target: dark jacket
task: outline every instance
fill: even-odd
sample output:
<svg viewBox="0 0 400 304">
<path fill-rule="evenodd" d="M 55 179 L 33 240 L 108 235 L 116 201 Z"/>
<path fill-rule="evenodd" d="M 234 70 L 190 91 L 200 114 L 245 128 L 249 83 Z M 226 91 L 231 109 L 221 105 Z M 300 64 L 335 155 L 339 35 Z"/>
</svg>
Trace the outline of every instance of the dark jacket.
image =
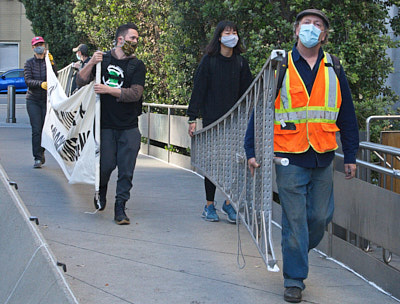
<svg viewBox="0 0 400 304">
<path fill-rule="evenodd" d="M 47 91 L 41 88 L 42 82 L 46 82 L 47 73 L 46 72 L 46 66 L 45 59 L 38 59 L 34 56 L 26 61 L 24 68 L 24 74 L 25 82 L 28 87 L 28 91 L 25 99 L 31 100 L 40 101 L 46 102 L 47 98 Z M 56 68 L 53 64 L 53 69 L 57 76 Z"/>
<path fill-rule="evenodd" d="M 208 125 L 215 121 L 229 111 L 248 88 L 252 81 L 252 75 L 247 61 L 244 57 L 235 54 L 230 57 L 225 57 L 219 53 L 213 58 L 206 54 L 203 57 L 196 71 L 194 79 L 194 84 L 189 105 L 187 112 L 190 121 L 195 120 L 201 112 L 203 120 L 203 127 Z"/>
<path fill-rule="evenodd" d="M 342 102 L 337 119 L 336 124 L 340 130 L 340 138 L 342 143 L 342 147 L 344 155 L 344 164 L 356 164 L 356 155 L 359 145 L 359 141 L 358 126 L 352 97 L 348 82 L 342 66 L 338 78 L 339 80 L 342 98 Z M 276 157 L 285 157 L 289 159 L 290 164 L 306 168 L 328 167 L 336 155 L 334 151 L 323 153 L 318 153 L 310 147 L 306 152 L 297 154 L 291 153 L 276 153 Z M 320 63 L 324 55 L 321 47 L 317 61 L 312 71 L 304 58 L 302 58 L 295 45 L 292 50 L 293 61 L 304 83 L 308 93 L 310 95 L 313 88 L 314 81 L 319 68 Z M 252 114 L 249 122 L 245 137 L 244 144 L 247 159 L 255 157 L 254 134 L 254 119 Z"/>
<path fill-rule="evenodd" d="M 82 62 L 81 60 L 81 68 L 80 66 L 79 70 L 75 70 L 73 75 L 71 87 L 71 92 L 72 94 L 75 93 L 76 90 L 80 88 L 76 83 L 76 79 L 78 71 L 82 69 L 86 64 L 87 63 L 88 63 L 91 58 L 92 57 L 88 57 Z"/>
</svg>

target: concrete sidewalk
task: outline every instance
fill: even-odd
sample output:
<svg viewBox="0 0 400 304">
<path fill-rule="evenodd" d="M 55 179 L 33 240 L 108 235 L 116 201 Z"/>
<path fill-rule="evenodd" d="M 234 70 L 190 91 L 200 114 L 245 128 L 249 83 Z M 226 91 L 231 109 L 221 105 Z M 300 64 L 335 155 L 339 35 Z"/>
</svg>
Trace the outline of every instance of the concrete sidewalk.
<svg viewBox="0 0 400 304">
<path fill-rule="evenodd" d="M 18 192 L 31 214 L 39 218 L 41 231 L 59 261 L 67 265 L 66 279 L 78 300 L 83 304 L 164 303 L 168 304 L 233 303 L 283 303 L 283 285 L 282 272 L 276 273 L 268 272 L 244 225 L 239 227 L 240 237 L 246 265 L 244 269 L 239 269 L 237 261 L 238 242 L 237 227 L 227 222 L 225 217 L 220 213 L 221 221 L 217 223 L 208 223 L 200 218 L 204 202 L 203 180 L 191 172 L 180 169 L 143 155 L 139 156 L 134 177 L 134 187 L 131 192 L 127 213 L 131 220 L 131 226 L 118 226 L 113 221 L 113 198 L 115 191 L 115 174 L 113 174 L 108 193 L 108 204 L 105 211 L 94 214 L 84 213 L 94 210 L 93 201 L 94 187 L 86 185 L 69 185 L 57 163 L 50 155 L 46 153 L 46 163 L 42 169 L 32 169 L 33 161 L 31 154 L 30 126 L 26 123 L 12 124 L 0 124 L 0 161 L 10 179 L 18 183 Z M 304 303 L 399 303 L 344 268 L 312 251 L 310 255 L 310 272 L 303 295 Z M 273 228 L 277 257 L 281 268 L 280 244 L 280 232 L 278 228 Z M 216 200 L 222 205 L 223 197 L 218 192 Z"/>
</svg>

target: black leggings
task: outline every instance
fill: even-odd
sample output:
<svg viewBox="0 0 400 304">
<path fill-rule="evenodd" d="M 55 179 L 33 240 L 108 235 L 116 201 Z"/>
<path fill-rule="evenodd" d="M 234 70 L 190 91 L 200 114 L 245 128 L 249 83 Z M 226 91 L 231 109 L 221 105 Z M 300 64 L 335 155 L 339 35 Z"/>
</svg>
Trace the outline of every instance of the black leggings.
<svg viewBox="0 0 400 304">
<path fill-rule="evenodd" d="M 206 196 L 206 200 L 209 201 L 214 201 L 216 189 L 216 186 L 206 177 L 205 176 L 204 181 Z"/>
</svg>

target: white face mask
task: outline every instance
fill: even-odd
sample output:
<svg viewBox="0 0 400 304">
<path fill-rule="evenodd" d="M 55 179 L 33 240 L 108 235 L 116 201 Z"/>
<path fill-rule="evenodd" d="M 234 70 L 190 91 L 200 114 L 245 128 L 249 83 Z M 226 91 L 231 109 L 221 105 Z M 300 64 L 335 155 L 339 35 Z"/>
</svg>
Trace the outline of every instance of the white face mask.
<svg viewBox="0 0 400 304">
<path fill-rule="evenodd" d="M 227 47 L 232 48 L 234 48 L 237 44 L 239 39 L 237 35 L 231 34 L 233 35 L 223 36 L 221 38 L 221 43 Z"/>
<path fill-rule="evenodd" d="M 79 55 L 77 54 L 79 53 L 76 53 L 76 57 L 80 62 L 81 59 Z"/>
</svg>

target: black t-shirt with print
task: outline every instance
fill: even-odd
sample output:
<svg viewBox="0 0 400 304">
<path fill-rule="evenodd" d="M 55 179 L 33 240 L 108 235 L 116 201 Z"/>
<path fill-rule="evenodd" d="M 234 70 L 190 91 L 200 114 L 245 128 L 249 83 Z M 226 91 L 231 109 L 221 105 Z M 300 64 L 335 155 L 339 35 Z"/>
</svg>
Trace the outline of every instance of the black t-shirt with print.
<svg viewBox="0 0 400 304">
<path fill-rule="evenodd" d="M 117 98 L 108 94 L 101 94 L 101 127 L 104 129 L 130 129 L 138 126 L 138 114 L 135 106 L 135 102 L 117 102 Z M 102 67 L 102 83 L 113 87 L 124 88 L 128 88 L 133 84 L 144 86 L 145 82 L 145 68 L 144 63 L 140 60 L 137 61 L 135 69 L 131 79 L 128 79 L 127 71 L 128 67 L 129 59 L 119 60 L 111 56 L 110 64 L 106 67 Z"/>
</svg>

